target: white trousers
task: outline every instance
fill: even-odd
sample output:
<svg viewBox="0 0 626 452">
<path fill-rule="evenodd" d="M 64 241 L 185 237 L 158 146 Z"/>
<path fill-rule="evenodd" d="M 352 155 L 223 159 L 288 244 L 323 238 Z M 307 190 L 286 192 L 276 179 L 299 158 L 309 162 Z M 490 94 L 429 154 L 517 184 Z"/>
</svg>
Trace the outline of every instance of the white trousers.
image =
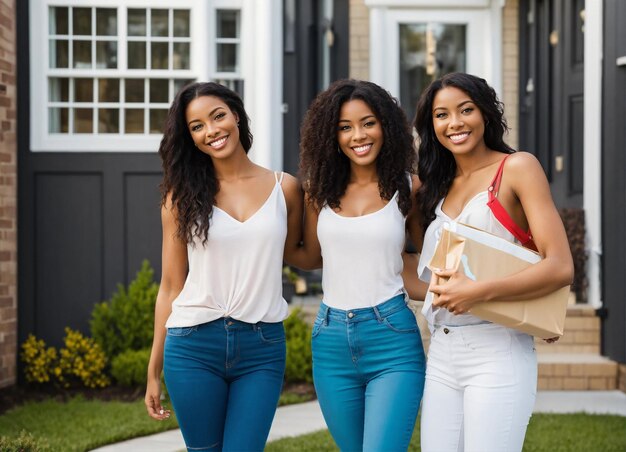
<svg viewBox="0 0 626 452">
<path fill-rule="evenodd" d="M 495 324 L 489 324 L 453 327 L 437 327 L 432 336 L 428 354 L 425 387 L 422 405 L 421 424 L 421 449 L 425 452 L 517 452 L 522 450 L 526 429 L 535 403 L 537 380 L 537 363 L 532 336 Z"/>
</svg>

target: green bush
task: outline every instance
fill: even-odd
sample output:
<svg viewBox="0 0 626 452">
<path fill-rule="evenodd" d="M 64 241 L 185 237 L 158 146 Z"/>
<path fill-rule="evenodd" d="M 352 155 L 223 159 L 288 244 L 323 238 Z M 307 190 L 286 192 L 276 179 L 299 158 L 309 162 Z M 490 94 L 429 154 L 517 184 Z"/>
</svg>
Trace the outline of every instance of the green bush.
<svg viewBox="0 0 626 452">
<path fill-rule="evenodd" d="M 43 384 L 53 381 L 53 371 L 57 358 L 57 350 L 53 347 L 47 347 L 44 341 L 35 337 L 34 335 L 30 334 L 27 339 L 22 345 L 21 359 L 24 364 L 24 372 L 26 381 L 30 383 Z"/>
<path fill-rule="evenodd" d="M 150 348 L 139 350 L 129 350 L 121 353 L 112 360 L 111 367 L 111 374 L 120 385 L 130 387 L 141 386 L 145 386 L 147 382 L 147 370 L 151 351 Z"/>
<path fill-rule="evenodd" d="M 297 307 L 284 322 L 286 337 L 286 348 L 287 354 L 286 361 L 285 380 L 290 383 L 301 382 L 312 382 L 311 326 L 304 320 L 301 310 Z"/>
<path fill-rule="evenodd" d="M 151 346 L 153 334 L 154 308 L 159 286 L 154 280 L 154 271 L 146 259 L 133 282 L 127 288 L 120 284 L 110 300 L 95 305 L 90 323 L 92 335 L 111 359 L 123 352 L 129 350 L 140 350 Z"/>
<path fill-rule="evenodd" d="M 21 431 L 20 435 L 17 437 L 0 436 L 0 451 L 5 452 L 38 452 L 51 450 L 45 441 L 35 439 L 32 434 L 28 433 L 25 431 Z"/>
</svg>

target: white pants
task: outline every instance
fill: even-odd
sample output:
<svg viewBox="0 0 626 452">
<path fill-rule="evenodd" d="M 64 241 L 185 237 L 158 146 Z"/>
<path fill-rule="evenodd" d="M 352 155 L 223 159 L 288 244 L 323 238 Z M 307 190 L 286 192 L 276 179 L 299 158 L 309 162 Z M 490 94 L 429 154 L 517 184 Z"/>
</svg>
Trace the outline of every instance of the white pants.
<svg viewBox="0 0 626 452">
<path fill-rule="evenodd" d="M 537 363 L 532 336 L 495 324 L 489 324 L 454 327 L 438 327 L 432 335 L 428 355 L 421 419 L 421 449 L 425 452 L 490 452 L 521 451 L 526 430 L 535 403 L 537 380 Z"/>
</svg>

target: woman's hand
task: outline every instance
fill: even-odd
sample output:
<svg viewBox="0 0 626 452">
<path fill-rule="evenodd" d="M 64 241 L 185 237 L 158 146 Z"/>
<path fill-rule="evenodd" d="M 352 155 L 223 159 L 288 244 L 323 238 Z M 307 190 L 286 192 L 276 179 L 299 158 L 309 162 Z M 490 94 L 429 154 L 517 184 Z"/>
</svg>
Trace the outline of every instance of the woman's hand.
<svg viewBox="0 0 626 452">
<path fill-rule="evenodd" d="M 455 315 L 467 313 L 474 305 L 474 304 L 482 299 L 479 294 L 479 284 L 469 278 L 461 271 L 450 269 L 435 269 L 433 271 L 429 291 L 434 293 L 436 296 L 433 302 L 433 306 L 444 308 Z M 440 278 L 449 278 L 446 282 L 439 284 Z"/>
<path fill-rule="evenodd" d="M 559 336 L 551 338 L 543 339 L 546 343 L 553 343 L 559 340 L 560 338 Z"/>
<path fill-rule="evenodd" d="M 161 394 L 160 381 L 157 379 L 151 378 L 148 380 L 145 398 L 145 404 L 149 415 L 153 418 L 159 420 L 165 420 L 169 418 L 171 413 L 170 410 L 166 410 L 161 404 L 161 400 L 160 398 Z"/>
</svg>

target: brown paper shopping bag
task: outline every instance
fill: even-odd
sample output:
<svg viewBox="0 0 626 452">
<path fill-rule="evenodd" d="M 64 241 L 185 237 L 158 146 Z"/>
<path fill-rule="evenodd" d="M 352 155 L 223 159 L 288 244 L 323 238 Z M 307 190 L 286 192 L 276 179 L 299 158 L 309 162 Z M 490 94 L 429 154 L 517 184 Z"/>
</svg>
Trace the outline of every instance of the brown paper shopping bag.
<svg viewBox="0 0 626 452">
<path fill-rule="evenodd" d="M 461 269 L 469 278 L 477 281 L 504 277 L 516 273 L 541 260 L 540 256 L 534 252 L 489 233 L 460 223 L 446 223 L 434 254 L 429 264 L 429 268 Z M 537 298 L 518 301 L 497 301 L 477 303 L 470 311 L 470 313 L 484 319 L 545 339 L 563 335 L 563 330 L 568 298 L 570 289 L 566 286 L 547 295 Z M 446 283 L 443 278 L 439 278 L 438 284 Z"/>
</svg>

